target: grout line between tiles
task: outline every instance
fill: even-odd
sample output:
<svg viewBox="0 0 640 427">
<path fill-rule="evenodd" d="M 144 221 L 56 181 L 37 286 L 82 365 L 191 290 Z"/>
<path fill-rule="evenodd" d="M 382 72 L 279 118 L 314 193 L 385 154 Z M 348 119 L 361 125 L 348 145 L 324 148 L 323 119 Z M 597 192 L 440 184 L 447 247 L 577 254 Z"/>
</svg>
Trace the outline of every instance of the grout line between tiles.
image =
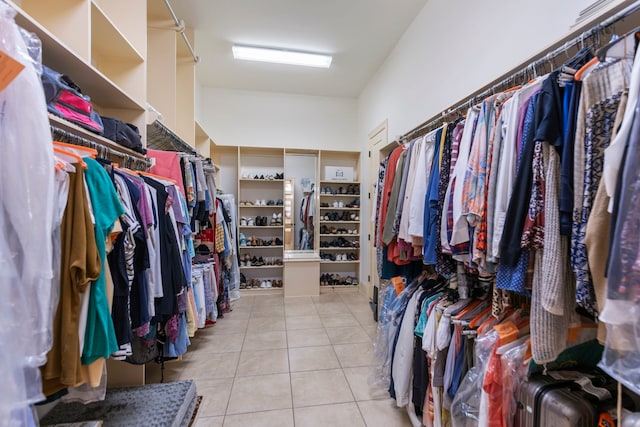
<svg viewBox="0 0 640 427">
<path fill-rule="evenodd" d="M 244 330 L 243 335 L 243 342 L 241 346 L 239 355 L 235 370 L 231 388 L 227 402 L 224 415 L 223 422 L 223 427 L 225 421 L 231 400 L 232 395 L 236 380 L 238 377 L 238 373 L 240 362 L 242 355 L 242 351 L 244 347 L 244 341 L 245 343 L 248 328 L 251 317 L 251 312 L 253 311 L 253 307 L 255 303 L 255 296 L 251 301 L 251 306 L 249 309 L 249 320 L 247 320 L 247 325 Z"/>
</svg>

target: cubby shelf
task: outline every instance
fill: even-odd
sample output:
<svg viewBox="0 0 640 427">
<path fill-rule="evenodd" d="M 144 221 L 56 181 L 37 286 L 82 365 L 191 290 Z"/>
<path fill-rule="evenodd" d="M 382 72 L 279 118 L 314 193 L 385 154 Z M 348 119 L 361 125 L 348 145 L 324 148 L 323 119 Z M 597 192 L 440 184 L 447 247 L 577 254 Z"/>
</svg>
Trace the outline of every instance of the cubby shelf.
<svg viewBox="0 0 640 427">
<path fill-rule="evenodd" d="M 321 179 L 320 184 L 327 185 L 345 185 L 353 184 L 358 185 L 361 183 L 358 181 L 322 181 Z"/>
<path fill-rule="evenodd" d="M 239 246 L 240 249 L 282 249 L 283 247 L 282 245 L 278 245 L 262 246 L 252 246 L 248 245 L 246 246 Z"/>
<path fill-rule="evenodd" d="M 240 269 L 280 269 L 284 267 L 281 265 L 271 265 L 269 266 L 241 266 Z"/>
</svg>

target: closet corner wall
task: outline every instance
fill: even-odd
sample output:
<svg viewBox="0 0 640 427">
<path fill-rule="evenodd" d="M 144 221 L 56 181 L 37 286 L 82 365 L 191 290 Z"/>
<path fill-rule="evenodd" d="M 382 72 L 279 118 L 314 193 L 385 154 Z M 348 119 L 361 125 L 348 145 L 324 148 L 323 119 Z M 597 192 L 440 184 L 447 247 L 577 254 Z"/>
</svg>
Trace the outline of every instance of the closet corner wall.
<svg viewBox="0 0 640 427">
<path fill-rule="evenodd" d="M 206 132 L 195 122 L 195 61 L 182 39 L 163 0 L 147 0 L 147 44 L 148 48 L 147 67 L 147 81 L 148 103 L 162 115 L 162 123 L 174 132 L 192 147 L 197 149 L 196 133 L 200 133 L 199 142 L 203 133 L 206 137 Z M 194 34 L 192 29 L 186 28 L 185 33 L 193 45 Z M 206 147 L 203 154 L 207 152 Z"/>
</svg>

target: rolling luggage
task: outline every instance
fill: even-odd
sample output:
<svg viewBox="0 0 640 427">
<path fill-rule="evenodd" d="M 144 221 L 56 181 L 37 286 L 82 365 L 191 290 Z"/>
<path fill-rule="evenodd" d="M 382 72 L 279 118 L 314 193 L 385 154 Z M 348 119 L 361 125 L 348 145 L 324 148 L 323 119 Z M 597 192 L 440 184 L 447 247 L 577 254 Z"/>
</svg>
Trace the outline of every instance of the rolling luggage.
<svg viewBox="0 0 640 427">
<path fill-rule="evenodd" d="M 549 375 L 535 375 L 522 383 L 516 397 L 518 402 L 514 426 L 519 427 L 597 427 L 601 409 L 612 404 L 613 400 L 611 392 L 603 387 L 608 381 L 602 377 L 596 377 L 590 378 L 583 374 L 571 371 L 563 372 L 552 372 L 556 379 Z M 594 382 L 599 386 L 594 386 Z"/>
</svg>

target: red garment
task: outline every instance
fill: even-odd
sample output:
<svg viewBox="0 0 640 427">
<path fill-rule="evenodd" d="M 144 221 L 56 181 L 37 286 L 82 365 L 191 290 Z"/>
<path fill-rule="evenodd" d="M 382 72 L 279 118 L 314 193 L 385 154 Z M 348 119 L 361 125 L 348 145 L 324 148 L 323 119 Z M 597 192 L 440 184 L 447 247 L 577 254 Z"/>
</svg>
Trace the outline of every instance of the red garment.
<svg viewBox="0 0 640 427">
<path fill-rule="evenodd" d="M 155 165 L 150 168 L 149 172 L 175 181 L 182 194 L 185 195 L 181 168 L 180 163 L 180 158 L 177 152 L 164 151 L 160 150 L 147 149 L 147 158 L 155 158 Z"/>
<path fill-rule="evenodd" d="M 398 146 L 390 155 L 385 177 L 381 203 L 379 213 L 379 223 L 380 225 L 378 231 L 377 242 L 380 242 L 383 246 L 382 239 L 384 228 L 384 224 L 386 219 L 390 196 L 397 168 L 398 161 L 404 149 L 404 146 Z"/>
</svg>

